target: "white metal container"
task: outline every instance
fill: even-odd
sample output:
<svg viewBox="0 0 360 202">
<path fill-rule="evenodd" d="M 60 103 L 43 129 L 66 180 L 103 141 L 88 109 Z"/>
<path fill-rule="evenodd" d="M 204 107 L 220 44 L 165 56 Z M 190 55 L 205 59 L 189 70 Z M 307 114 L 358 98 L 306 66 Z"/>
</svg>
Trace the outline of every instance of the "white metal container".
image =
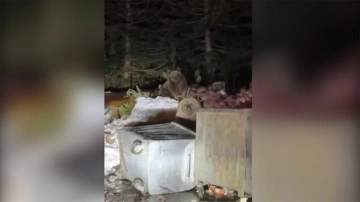
<svg viewBox="0 0 360 202">
<path fill-rule="evenodd" d="M 145 194 L 153 195 L 186 191 L 191 189 L 196 186 L 194 179 L 194 155 L 195 133 L 175 123 L 162 124 L 143 126 L 124 128 L 120 130 L 118 135 L 120 151 L 120 171 L 125 178 L 133 182 L 133 187 Z"/>
</svg>

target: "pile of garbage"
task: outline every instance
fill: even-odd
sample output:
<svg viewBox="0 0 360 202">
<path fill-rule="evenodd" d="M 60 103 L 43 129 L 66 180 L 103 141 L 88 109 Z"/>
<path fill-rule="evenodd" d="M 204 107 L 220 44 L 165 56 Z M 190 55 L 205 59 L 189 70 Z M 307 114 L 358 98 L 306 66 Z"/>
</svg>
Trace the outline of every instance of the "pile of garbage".
<svg viewBox="0 0 360 202">
<path fill-rule="evenodd" d="M 204 87 L 190 87 L 189 92 L 189 94 L 198 96 L 203 104 L 204 108 L 222 108 L 222 109 L 226 108 L 233 109 L 248 108 L 252 108 L 252 86 L 248 89 L 243 88 L 238 91 L 235 95 L 229 95 L 225 92 L 223 88 L 214 88 L 214 85 L 211 86 L 206 88 Z"/>
</svg>

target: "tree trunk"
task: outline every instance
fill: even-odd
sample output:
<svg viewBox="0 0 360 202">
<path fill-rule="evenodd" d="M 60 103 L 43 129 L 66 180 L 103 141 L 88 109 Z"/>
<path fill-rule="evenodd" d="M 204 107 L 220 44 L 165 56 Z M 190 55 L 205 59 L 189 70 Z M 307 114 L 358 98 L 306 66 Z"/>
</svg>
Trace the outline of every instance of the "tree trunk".
<svg viewBox="0 0 360 202">
<path fill-rule="evenodd" d="M 171 61 L 173 68 L 176 68 L 176 46 L 174 40 L 173 42 L 174 38 L 171 43 Z"/>
<path fill-rule="evenodd" d="M 205 66 L 207 74 L 207 78 L 203 78 L 210 82 L 212 78 L 210 78 L 212 74 L 213 70 L 212 71 L 211 54 L 212 50 L 211 35 L 209 20 L 209 0 L 204 0 L 204 10 L 205 36 Z M 207 83 L 209 82 L 205 82 Z"/>
<path fill-rule="evenodd" d="M 131 68 L 131 49 L 130 36 L 129 38 L 130 32 L 131 20 L 131 16 L 130 1 L 132 0 L 127 0 L 125 1 L 126 5 L 126 12 L 127 10 L 126 17 L 126 26 L 127 30 L 125 38 L 125 54 L 124 69 L 126 70 Z"/>
</svg>

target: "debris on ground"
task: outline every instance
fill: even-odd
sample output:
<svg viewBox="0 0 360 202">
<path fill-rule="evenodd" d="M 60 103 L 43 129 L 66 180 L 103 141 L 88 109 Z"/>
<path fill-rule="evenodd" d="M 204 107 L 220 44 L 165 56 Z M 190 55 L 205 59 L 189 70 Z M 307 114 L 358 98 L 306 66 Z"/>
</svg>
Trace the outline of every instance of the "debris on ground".
<svg viewBox="0 0 360 202">
<path fill-rule="evenodd" d="M 136 98 L 132 96 L 128 96 L 130 97 L 125 97 L 121 99 L 115 100 L 112 101 L 106 104 L 105 109 L 109 109 L 113 112 L 111 112 L 111 117 L 115 119 L 120 119 L 118 118 L 129 116 L 131 113 L 131 111 L 135 105 L 136 101 Z"/>
<path fill-rule="evenodd" d="M 136 85 L 136 90 L 130 89 L 127 91 L 126 96 L 127 97 L 132 97 L 136 98 L 141 97 L 150 97 L 150 92 L 145 92 L 141 91 L 141 89 L 137 86 Z"/>
<path fill-rule="evenodd" d="M 230 109 L 245 108 L 252 108 L 252 86 L 248 89 L 243 88 L 238 91 L 235 95 L 229 95 L 224 91 L 222 82 L 217 82 L 212 85 L 213 86 L 205 87 L 191 86 L 189 89 L 189 96 L 199 96 L 204 108 L 226 108 Z"/>
<path fill-rule="evenodd" d="M 111 117 L 114 119 L 118 119 L 122 117 L 128 117 L 131 113 L 131 112 L 135 105 L 136 101 L 137 98 L 142 97 L 149 97 L 151 93 L 141 91 L 141 89 L 137 86 L 136 85 L 136 90 L 130 89 L 126 92 L 126 95 L 121 98 L 112 100 L 108 102 L 105 103 L 105 108 L 111 110 Z"/>
<path fill-rule="evenodd" d="M 158 199 L 159 201 L 160 202 L 166 202 L 166 198 L 164 196 L 160 195 Z"/>
</svg>

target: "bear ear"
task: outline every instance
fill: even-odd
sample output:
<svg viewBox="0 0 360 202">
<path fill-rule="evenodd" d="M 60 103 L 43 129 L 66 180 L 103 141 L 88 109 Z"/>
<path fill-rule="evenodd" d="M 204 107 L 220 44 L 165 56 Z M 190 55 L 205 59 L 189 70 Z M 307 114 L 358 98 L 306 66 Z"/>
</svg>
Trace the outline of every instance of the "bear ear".
<svg viewBox="0 0 360 202">
<path fill-rule="evenodd" d="M 177 71 L 181 72 L 181 68 L 179 67 L 177 67 L 176 70 Z"/>
</svg>

